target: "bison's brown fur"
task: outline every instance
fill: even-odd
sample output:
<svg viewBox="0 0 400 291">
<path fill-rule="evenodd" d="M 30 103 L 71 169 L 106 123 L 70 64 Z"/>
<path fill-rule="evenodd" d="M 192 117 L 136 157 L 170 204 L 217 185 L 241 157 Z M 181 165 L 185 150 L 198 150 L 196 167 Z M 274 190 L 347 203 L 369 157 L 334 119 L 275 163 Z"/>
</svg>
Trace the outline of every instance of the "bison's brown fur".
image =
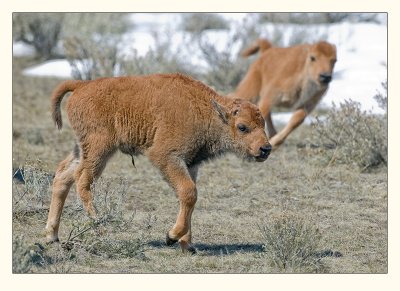
<svg viewBox="0 0 400 291">
<path fill-rule="evenodd" d="M 328 42 L 322 41 L 312 44 L 308 44 L 298 45 L 286 48 L 272 47 L 267 40 L 259 39 L 256 43 L 244 51 L 242 55 L 247 56 L 260 51 L 260 56 L 251 65 L 246 75 L 232 95 L 236 97 L 257 102 L 261 112 L 266 121 L 268 134 L 272 146 L 276 147 L 282 143 L 290 133 L 294 129 L 302 123 L 305 118 L 314 108 L 328 89 L 328 85 L 332 78 L 333 69 L 336 61 L 336 47 Z M 271 117 L 271 109 L 275 106 L 286 107 L 295 110 L 289 122 L 282 131 L 276 133 Z"/>
<path fill-rule="evenodd" d="M 167 234 L 167 244 L 179 241 L 182 249 L 194 250 L 191 246 L 191 217 L 197 197 L 195 181 L 199 164 L 203 161 L 229 151 L 256 161 L 264 161 L 268 156 L 271 149 L 264 131 L 264 121 L 258 108 L 250 102 L 221 96 L 200 82 L 179 74 L 130 77 L 106 78 L 90 81 L 66 81 L 57 87 L 51 98 L 53 118 L 58 127 L 62 127 L 60 108 L 62 98 L 69 90 L 74 92 L 68 99 L 67 110 L 70 123 L 77 137 L 77 147 L 58 167 L 53 184 L 52 199 L 46 228 L 48 241 L 57 241 L 60 218 L 65 199 L 72 184 L 76 182 L 78 192 L 88 213 L 92 217 L 96 216 L 90 185 L 99 177 L 107 162 L 114 152 L 119 150 L 130 155 L 145 154 L 160 171 L 177 193 L 180 203 L 180 210 L 175 224 Z"/>
</svg>

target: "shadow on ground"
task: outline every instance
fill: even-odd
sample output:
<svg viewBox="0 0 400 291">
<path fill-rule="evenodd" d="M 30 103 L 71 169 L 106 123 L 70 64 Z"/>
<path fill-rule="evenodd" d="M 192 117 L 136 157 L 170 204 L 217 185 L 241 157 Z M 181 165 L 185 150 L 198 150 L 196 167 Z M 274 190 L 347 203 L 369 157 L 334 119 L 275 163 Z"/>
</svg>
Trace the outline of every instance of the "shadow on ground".
<svg viewBox="0 0 400 291">
<path fill-rule="evenodd" d="M 201 243 L 193 245 L 198 253 L 199 251 L 201 255 L 209 256 L 222 255 L 229 255 L 237 253 L 259 253 L 263 252 L 263 248 L 262 244 L 204 244 Z M 333 251 L 329 249 L 321 251 L 315 253 L 315 256 L 320 258 L 329 257 L 341 257 L 344 255 L 337 251 Z M 178 244 L 172 246 L 168 246 L 162 241 L 149 241 L 148 245 L 155 248 L 174 248 L 179 247 Z"/>
<path fill-rule="evenodd" d="M 236 253 L 255 253 L 263 251 L 262 244 L 205 244 L 199 243 L 194 245 L 195 249 L 203 255 L 209 256 L 220 255 L 228 255 Z M 167 248 L 165 242 L 161 241 L 152 241 L 148 243 L 148 245 L 155 248 Z M 177 243 L 175 245 L 171 247 L 177 247 Z"/>
</svg>

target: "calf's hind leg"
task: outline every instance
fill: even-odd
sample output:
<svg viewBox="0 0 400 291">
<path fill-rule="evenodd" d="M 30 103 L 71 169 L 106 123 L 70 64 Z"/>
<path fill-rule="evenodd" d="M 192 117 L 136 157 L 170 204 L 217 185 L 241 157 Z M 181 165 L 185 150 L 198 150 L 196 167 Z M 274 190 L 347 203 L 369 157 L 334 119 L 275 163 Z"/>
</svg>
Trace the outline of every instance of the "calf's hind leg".
<svg viewBox="0 0 400 291">
<path fill-rule="evenodd" d="M 266 123 L 267 135 L 269 139 L 276 135 L 277 132 L 273 124 L 272 118 L 271 115 L 271 110 L 273 105 L 271 97 L 264 93 L 264 94 L 261 95 L 260 101 L 258 105 L 264 119 L 265 119 Z"/>
<path fill-rule="evenodd" d="M 51 202 L 46 227 L 46 238 L 47 242 L 54 242 L 59 240 L 58 234 L 60 219 L 65 200 L 74 181 L 74 173 L 79 163 L 79 158 L 76 152 L 72 152 L 66 159 L 60 163 L 58 167 L 53 181 Z"/>
<path fill-rule="evenodd" d="M 96 219 L 96 212 L 93 203 L 93 195 L 91 190 L 91 186 L 94 181 L 100 176 L 105 167 L 108 160 L 115 151 L 115 149 L 101 142 L 101 140 L 97 140 L 85 145 L 81 147 L 85 149 L 81 156 L 80 164 L 76 171 L 75 176 L 76 186 L 84 207 L 88 214 L 91 218 Z"/>
</svg>

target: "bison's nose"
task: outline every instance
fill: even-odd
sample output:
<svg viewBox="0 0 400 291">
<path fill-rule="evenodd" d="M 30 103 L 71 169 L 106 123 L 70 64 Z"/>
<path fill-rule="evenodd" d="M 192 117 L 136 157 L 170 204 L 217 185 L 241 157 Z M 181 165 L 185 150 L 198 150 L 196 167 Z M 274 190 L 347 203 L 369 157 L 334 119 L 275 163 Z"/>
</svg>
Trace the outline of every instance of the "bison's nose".
<svg viewBox="0 0 400 291">
<path fill-rule="evenodd" d="M 332 75 L 329 73 L 321 73 L 319 76 L 319 81 L 324 84 L 328 84 L 332 79 Z"/>
<path fill-rule="evenodd" d="M 260 156 L 265 158 L 268 157 L 272 150 L 272 147 L 269 143 L 268 145 L 263 145 L 265 146 L 260 147 L 260 152 L 261 152 Z"/>
</svg>

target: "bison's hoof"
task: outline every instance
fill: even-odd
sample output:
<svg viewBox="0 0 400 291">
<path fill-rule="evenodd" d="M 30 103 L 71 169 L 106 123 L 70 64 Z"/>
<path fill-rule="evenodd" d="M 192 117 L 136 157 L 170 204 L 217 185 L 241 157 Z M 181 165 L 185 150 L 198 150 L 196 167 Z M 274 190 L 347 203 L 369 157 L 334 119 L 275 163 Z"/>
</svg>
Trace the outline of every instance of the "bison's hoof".
<svg viewBox="0 0 400 291">
<path fill-rule="evenodd" d="M 46 244 L 49 245 L 55 243 L 59 243 L 60 242 L 58 238 L 51 238 L 53 239 L 48 239 L 46 240 Z"/>
<path fill-rule="evenodd" d="M 181 248 L 183 253 L 188 253 L 192 255 L 194 255 L 198 252 L 197 251 L 191 243 L 184 241 L 180 240 L 182 241 L 179 241 Z"/>
<path fill-rule="evenodd" d="M 176 243 L 177 242 L 179 241 L 171 238 L 170 238 L 168 233 L 167 231 L 166 238 L 166 242 L 167 246 L 170 246 Z"/>
<path fill-rule="evenodd" d="M 197 253 L 196 249 L 192 246 L 191 246 L 187 249 L 185 250 L 190 253 L 192 255 L 198 254 Z"/>
</svg>

